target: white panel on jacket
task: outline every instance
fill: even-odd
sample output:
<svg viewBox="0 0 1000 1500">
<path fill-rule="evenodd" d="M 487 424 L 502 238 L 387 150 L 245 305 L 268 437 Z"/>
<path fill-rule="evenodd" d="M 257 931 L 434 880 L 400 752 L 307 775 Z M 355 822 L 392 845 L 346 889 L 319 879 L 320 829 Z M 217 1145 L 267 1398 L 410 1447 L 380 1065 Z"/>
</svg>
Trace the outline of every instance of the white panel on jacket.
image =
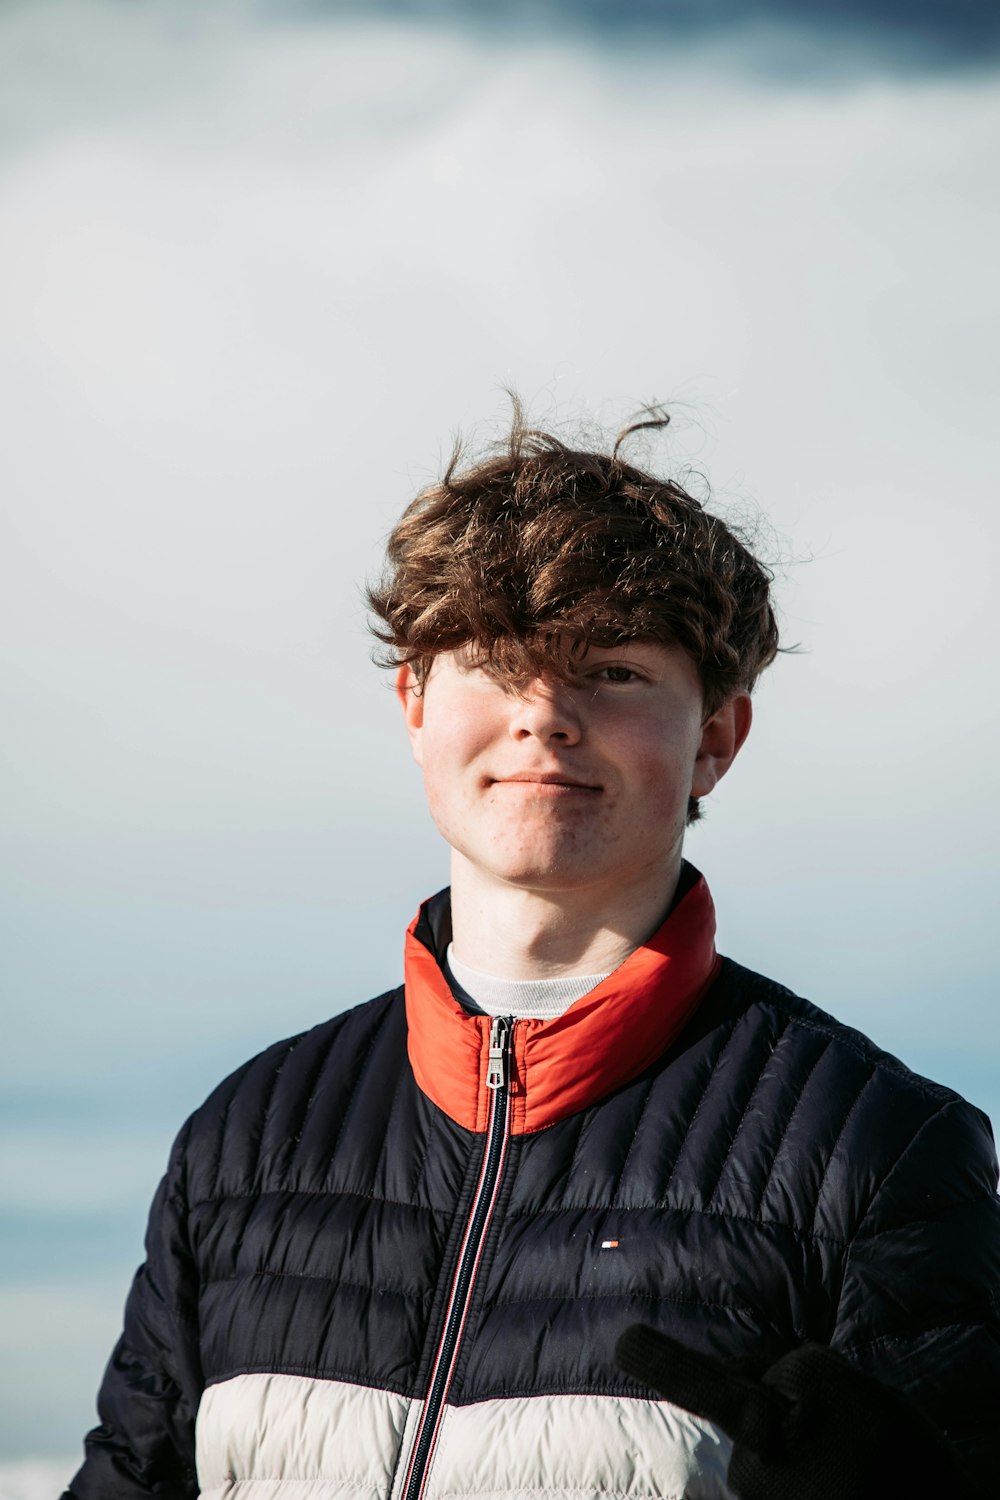
<svg viewBox="0 0 1000 1500">
<path fill-rule="evenodd" d="M 530 1494 L 532 1500 L 598 1500 L 609 1495 L 628 1500 L 730 1500 L 725 1480 L 732 1444 L 716 1427 L 664 1401 L 597 1395 L 541 1395 L 529 1397 L 492 1400 L 446 1409 L 425 1492 L 426 1500 L 456 1500 L 488 1493 L 491 1500 L 510 1500 Z"/>
<path fill-rule="evenodd" d="M 288 1480 L 287 1493 L 299 1500 L 353 1500 L 387 1495 L 411 1400 L 387 1391 L 347 1383 L 285 1375 L 245 1374 L 208 1387 L 201 1398 L 196 1425 L 197 1472 L 202 1496 L 215 1500 L 239 1485 L 241 1500 L 278 1496 Z"/>
<path fill-rule="evenodd" d="M 664 1402 L 613 1396 L 543 1395 L 446 1407 L 424 1492 L 425 1500 L 467 1500 L 478 1495 L 507 1500 L 530 1493 L 533 1500 L 598 1500 L 610 1493 L 624 1500 L 731 1500 L 725 1479 L 731 1449 L 728 1440 L 712 1425 Z M 282 1492 L 296 1500 L 372 1500 L 387 1498 L 407 1426 L 420 1413 L 418 1403 L 392 1393 L 347 1383 L 284 1375 L 242 1375 L 206 1389 L 196 1422 L 198 1475 L 204 1500 L 221 1500 L 238 1486 L 240 1500 L 280 1500 Z M 397 1484 L 405 1476 L 402 1463 L 396 1471 Z"/>
</svg>

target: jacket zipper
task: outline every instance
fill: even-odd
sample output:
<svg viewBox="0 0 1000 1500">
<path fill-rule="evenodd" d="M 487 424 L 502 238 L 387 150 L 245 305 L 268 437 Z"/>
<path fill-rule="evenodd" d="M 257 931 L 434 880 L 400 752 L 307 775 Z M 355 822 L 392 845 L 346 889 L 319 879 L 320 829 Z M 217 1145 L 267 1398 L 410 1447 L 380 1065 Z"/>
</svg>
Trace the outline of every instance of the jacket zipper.
<svg viewBox="0 0 1000 1500">
<path fill-rule="evenodd" d="M 443 1414 L 443 1406 L 453 1372 L 479 1264 L 482 1248 L 494 1211 L 510 1130 L 510 1054 L 514 1023 L 511 1017 L 494 1017 L 490 1029 L 487 1087 L 492 1091 L 483 1162 L 455 1272 L 441 1339 L 438 1348 L 402 1494 L 402 1500 L 417 1500 L 422 1493 Z"/>
</svg>

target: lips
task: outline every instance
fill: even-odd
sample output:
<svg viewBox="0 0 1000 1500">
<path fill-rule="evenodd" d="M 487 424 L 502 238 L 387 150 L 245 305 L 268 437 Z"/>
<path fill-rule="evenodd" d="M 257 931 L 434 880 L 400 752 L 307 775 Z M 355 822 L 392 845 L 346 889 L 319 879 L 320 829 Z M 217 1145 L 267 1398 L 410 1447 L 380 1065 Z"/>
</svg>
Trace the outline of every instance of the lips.
<svg viewBox="0 0 1000 1500">
<path fill-rule="evenodd" d="M 491 778 L 492 784 L 520 784 L 574 791 L 601 792 L 600 784 L 589 783 L 560 772 L 537 772 L 527 771 L 515 773 L 510 776 Z"/>
</svg>

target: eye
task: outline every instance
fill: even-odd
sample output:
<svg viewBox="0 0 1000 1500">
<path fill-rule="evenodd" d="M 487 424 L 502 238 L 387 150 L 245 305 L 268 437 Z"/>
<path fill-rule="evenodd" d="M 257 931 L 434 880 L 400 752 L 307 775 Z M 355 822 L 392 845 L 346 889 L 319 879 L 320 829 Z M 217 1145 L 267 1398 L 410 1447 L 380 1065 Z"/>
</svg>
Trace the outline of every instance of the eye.
<svg viewBox="0 0 1000 1500">
<path fill-rule="evenodd" d="M 634 681 L 642 680 L 640 674 L 634 669 L 623 664 L 609 663 L 597 669 L 595 675 L 614 685 L 624 685 Z"/>
</svg>

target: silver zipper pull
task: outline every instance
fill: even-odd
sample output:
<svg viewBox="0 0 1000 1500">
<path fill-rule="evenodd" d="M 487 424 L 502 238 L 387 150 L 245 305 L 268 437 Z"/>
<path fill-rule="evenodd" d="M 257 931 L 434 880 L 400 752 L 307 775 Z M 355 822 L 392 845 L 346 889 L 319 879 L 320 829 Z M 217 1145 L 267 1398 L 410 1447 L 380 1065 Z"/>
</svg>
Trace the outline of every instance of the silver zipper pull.
<svg viewBox="0 0 1000 1500">
<path fill-rule="evenodd" d="M 494 1017 L 491 1026 L 489 1048 L 489 1059 L 487 1077 L 487 1087 L 494 1089 L 502 1088 L 506 1081 L 506 1064 L 507 1042 L 510 1024 L 506 1017 Z"/>
</svg>

